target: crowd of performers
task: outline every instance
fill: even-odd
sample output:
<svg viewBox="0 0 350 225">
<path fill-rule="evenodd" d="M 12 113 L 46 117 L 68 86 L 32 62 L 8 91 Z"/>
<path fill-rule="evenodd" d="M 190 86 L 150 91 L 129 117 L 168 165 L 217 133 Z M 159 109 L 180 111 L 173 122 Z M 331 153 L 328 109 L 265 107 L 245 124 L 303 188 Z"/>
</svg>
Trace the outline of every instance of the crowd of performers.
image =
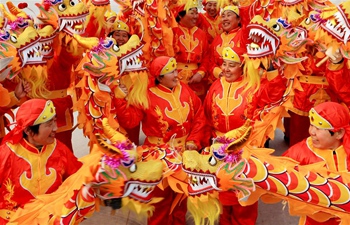
<svg viewBox="0 0 350 225">
<path fill-rule="evenodd" d="M 120 9 L 118 13 L 111 11 L 109 0 L 45 0 L 35 4 L 40 13 L 34 17 L 26 2 L 15 6 L 11 1 L 0 5 L 0 141 L 0 224 L 77 224 L 91 216 L 100 205 L 110 205 L 114 208 L 128 208 L 148 218 L 148 224 L 186 224 L 186 214 L 192 215 L 196 224 L 224 224 L 251 225 L 256 223 L 259 198 L 269 202 L 288 201 L 291 215 L 300 216 L 300 225 L 337 224 L 345 225 L 350 219 L 350 197 L 349 180 L 350 160 L 350 55 L 350 1 L 335 5 L 328 0 L 270 1 L 252 0 L 232 1 L 228 0 L 178 1 L 116 1 Z M 75 158 L 72 146 L 72 133 L 78 126 L 89 139 L 90 154 L 80 159 Z M 284 130 L 284 139 L 290 147 L 281 157 L 274 156 L 268 147 L 276 129 Z M 73 122 L 73 111 L 78 112 L 77 127 Z M 141 126 L 145 137 L 144 143 L 139 143 Z"/>
</svg>

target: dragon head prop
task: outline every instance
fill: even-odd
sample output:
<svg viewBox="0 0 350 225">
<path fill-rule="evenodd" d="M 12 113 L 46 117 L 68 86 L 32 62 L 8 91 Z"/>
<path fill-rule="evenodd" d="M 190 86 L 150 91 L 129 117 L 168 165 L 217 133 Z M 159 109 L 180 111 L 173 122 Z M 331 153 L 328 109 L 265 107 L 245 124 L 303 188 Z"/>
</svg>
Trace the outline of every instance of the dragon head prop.
<svg viewBox="0 0 350 225">
<path fill-rule="evenodd" d="M 15 7 L 11 2 L 7 2 L 8 11 L 7 12 L 3 5 L 0 5 L 1 10 L 7 18 L 7 26 L 0 31 L 1 32 L 0 39 L 2 43 L 2 47 L 7 50 L 0 53 L 2 58 L 9 57 L 14 57 L 10 64 L 12 68 L 8 76 L 8 79 L 12 79 L 18 75 L 20 79 L 24 79 L 31 84 L 32 90 L 29 94 L 30 97 L 34 97 L 41 98 L 46 96 L 47 92 L 45 85 L 47 77 L 47 67 L 40 50 L 42 46 L 40 42 L 41 38 L 36 28 L 33 27 L 34 21 L 21 10 Z"/>
<path fill-rule="evenodd" d="M 127 75 L 134 81 L 134 86 L 130 91 L 128 97 L 128 103 L 132 105 L 137 105 L 146 106 L 148 102 L 147 97 L 148 74 L 146 69 L 143 65 L 142 56 L 142 45 L 137 35 L 132 35 L 126 44 L 118 46 L 113 38 L 100 39 L 96 38 L 85 38 L 78 36 L 75 37 L 79 44 L 90 50 L 82 60 L 78 67 L 81 68 L 78 72 L 82 74 L 82 79 L 78 85 L 80 87 L 84 87 L 82 95 L 78 102 L 80 111 L 79 120 L 84 126 L 84 130 L 87 135 L 91 133 L 101 132 L 101 122 L 104 117 L 110 118 L 109 116 L 115 112 L 113 105 L 105 103 L 111 102 L 112 96 L 112 91 L 116 96 L 119 89 L 117 87 L 122 76 Z"/>
<path fill-rule="evenodd" d="M 350 219 L 346 209 L 350 206 L 348 199 L 350 195 L 348 185 L 348 181 L 349 177 L 347 173 L 336 174 L 325 167 L 324 162 L 301 166 L 295 161 L 287 157 L 272 156 L 273 149 L 254 148 L 249 145 L 249 141 L 239 141 L 251 131 L 242 128 L 243 136 L 238 135 L 240 138 L 235 141 L 223 141 L 218 147 L 216 142 L 201 154 L 192 151 L 183 153 L 183 169 L 188 175 L 189 188 L 188 209 L 194 217 L 196 224 L 204 224 L 203 218 L 208 218 L 209 224 L 213 224 L 218 217 L 218 210 L 221 206 L 214 200 L 219 196 L 215 195 L 217 191 L 232 191 L 236 192 L 241 205 L 248 205 L 253 204 L 260 199 L 268 203 L 275 203 L 283 199 L 288 202 L 291 214 L 302 216 L 309 216 L 318 221 L 325 221 L 330 218 L 337 217 L 344 222 Z M 220 149 L 224 149 L 231 148 L 234 142 L 240 143 L 235 149 L 243 149 L 243 153 L 229 157 L 229 155 L 218 154 Z M 219 139 L 227 140 L 227 137 Z M 224 157 L 224 161 L 219 159 Z"/>
<path fill-rule="evenodd" d="M 321 13 L 321 19 L 326 21 L 321 24 L 321 29 L 318 30 L 316 34 L 315 40 L 323 44 L 328 48 L 332 47 L 334 50 L 340 49 L 343 56 L 349 59 L 350 57 L 350 13 L 350 1 L 345 1 L 337 6 L 332 7 L 324 8 Z"/>
<path fill-rule="evenodd" d="M 245 196 L 249 196 L 250 192 L 255 189 L 254 184 L 251 179 L 240 177 L 245 167 L 246 163 L 241 157 L 243 148 L 246 144 L 251 133 L 252 128 L 249 119 L 243 126 L 227 133 L 225 136 L 216 138 L 213 143 L 209 148 L 204 149 L 201 155 L 195 151 L 185 151 L 183 154 L 183 169 L 188 175 L 188 180 L 189 184 L 188 189 L 188 208 L 192 215 L 196 224 L 203 224 L 203 218 L 208 218 L 210 224 L 214 224 L 220 211 L 220 204 L 217 200 L 217 191 L 239 190 Z M 201 204 L 206 204 L 203 208 Z"/>
</svg>

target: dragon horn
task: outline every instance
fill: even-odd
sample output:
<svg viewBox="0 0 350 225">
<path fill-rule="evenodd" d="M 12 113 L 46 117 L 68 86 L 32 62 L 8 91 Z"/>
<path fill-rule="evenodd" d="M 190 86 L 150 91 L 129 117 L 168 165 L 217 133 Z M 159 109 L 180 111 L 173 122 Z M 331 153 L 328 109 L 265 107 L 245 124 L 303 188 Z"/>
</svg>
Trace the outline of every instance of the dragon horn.
<svg viewBox="0 0 350 225">
<path fill-rule="evenodd" d="M 229 138 L 233 138 L 236 139 L 236 140 L 229 144 L 227 148 L 226 149 L 227 152 L 235 152 L 241 149 L 242 149 L 246 142 L 248 140 L 252 130 L 252 126 L 250 125 L 251 121 L 249 120 L 247 120 L 244 125 L 227 133 L 225 135 L 227 138 L 228 133 L 230 133 L 235 136 L 229 136 Z"/>
<path fill-rule="evenodd" d="M 23 11 L 15 6 L 11 1 L 7 1 L 9 2 L 6 2 L 6 4 L 11 14 L 17 17 L 21 17 L 26 18 L 27 16 L 27 14 Z"/>
<path fill-rule="evenodd" d="M 10 21 L 14 21 L 16 20 L 16 16 L 15 16 L 7 11 L 2 3 L 1 5 L 0 3 L 0 7 L 3 14 L 3 17 L 8 19 Z"/>
<path fill-rule="evenodd" d="M 226 152 L 236 152 L 242 149 L 246 143 L 249 138 L 250 135 L 252 130 L 252 127 L 249 127 L 247 131 L 239 138 L 233 142 L 229 144 L 227 148 L 226 147 Z"/>
<path fill-rule="evenodd" d="M 122 141 L 126 141 L 127 139 L 124 135 L 112 128 L 109 123 L 107 118 L 104 118 L 102 121 L 104 135 L 113 143 L 122 142 Z"/>
<path fill-rule="evenodd" d="M 98 46 L 99 42 L 99 39 L 96 37 L 88 37 L 90 38 L 83 37 L 79 36 L 81 35 L 74 34 L 74 37 L 81 46 L 87 49 L 91 49 L 90 50 L 94 47 Z"/>
<path fill-rule="evenodd" d="M 227 138 L 232 139 L 236 139 L 242 136 L 246 131 L 250 126 L 251 128 L 251 120 L 247 119 L 245 123 L 240 127 L 235 129 L 228 132 L 224 135 Z"/>
</svg>

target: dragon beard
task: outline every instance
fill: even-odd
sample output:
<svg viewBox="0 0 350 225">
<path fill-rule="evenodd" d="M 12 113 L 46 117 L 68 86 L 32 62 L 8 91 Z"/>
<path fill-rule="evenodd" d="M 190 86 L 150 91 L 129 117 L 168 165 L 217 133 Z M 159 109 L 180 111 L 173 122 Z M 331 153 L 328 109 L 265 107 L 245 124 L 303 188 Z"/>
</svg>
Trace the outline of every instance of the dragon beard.
<svg viewBox="0 0 350 225">
<path fill-rule="evenodd" d="M 200 197 L 194 196 L 196 197 L 188 197 L 187 204 L 187 208 L 190 213 L 191 213 L 191 217 L 193 218 L 195 225 L 202 225 L 206 224 L 210 225 L 214 225 L 222 210 L 221 204 L 218 198 L 218 193 L 214 194 L 202 195 Z M 203 198 L 203 197 L 207 198 L 205 202 L 199 198 Z"/>
<path fill-rule="evenodd" d="M 28 96 L 32 98 L 47 98 L 47 97 L 49 93 L 48 89 L 46 88 L 47 74 L 47 66 L 45 65 L 37 65 L 33 66 L 27 66 L 22 69 L 21 73 L 20 73 L 22 78 L 28 82 L 32 88 L 30 93 L 28 93 Z"/>
</svg>

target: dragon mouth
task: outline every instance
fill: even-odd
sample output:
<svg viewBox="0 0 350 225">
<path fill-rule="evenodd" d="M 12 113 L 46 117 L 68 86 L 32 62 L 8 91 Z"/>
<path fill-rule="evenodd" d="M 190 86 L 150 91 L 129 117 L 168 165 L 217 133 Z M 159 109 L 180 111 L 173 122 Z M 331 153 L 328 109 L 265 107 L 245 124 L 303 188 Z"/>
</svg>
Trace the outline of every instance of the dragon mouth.
<svg viewBox="0 0 350 225">
<path fill-rule="evenodd" d="M 39 41 L 41 39 L 39 38 L 31 44 L 30 45 L 26 45 L 25 48 L 21 48 L 18 52 L 22 62 L 22 67 L 28 64 L 41 64 L 45 63 L 43 60 L 43 56 L 40 51 L 40 49 L 41 45 Z"/>
<path fill-rule="evenodd" d="M 60 29 L 58 30 L 62 31 L 62 30 L 72 36 L 75 34 L 81 35 L 82 34 L 85 32 L 85 26 L 84 24 L 86 20 L 88 13 L 85 13 L 79 16 L 70 17 L 66 17 L 60 18 Z"/>
<path fill-rule="evenodd" d="M 252 24 L 247 26 L 250 28 L 249 36 L 248 40 L 251 40 L 251 43 L 247 45 L 247 53 L 249 57 L 254 57 L 252 58 L 266 56 L 271 54 L 275 54 L 278 46 L 279 46 L 280 42 L 279 38 L 267 29 L 264 27 L 257 24 Z"/>
<path fill-rule="evenodd" d="M 53 37 L 45 38 L 41 38 L 40 42 L 41 48 L 40 46 L 40 51 L 43 56 L 44 59 L 49 59 L 53 58 L 54 54 L 53 47 L 52 49 L 53 43 L 53 41 L 55 36 L 51 36 Z"/>
<path fill-rule="evenodd" d="M 125 186 L 124 193 L 125 194 L 121 197 L 127 197 L 132 198 L 141 202 L 147 203 L 148 202 L 152 199 L 152 195 L 151 194 L 156 186 L 158 185 L 160 181 L 158 182 L 151 183 L 147 182 L 135 181 L 128 181 Z"/>
<path fill-rule="evenodd" d="M 188 189 L 189 195 L 192 196 L 204 194 L 213 190 L 220 190 L 217 186 L 217 180 L 215 175 L 205 173 L 201 173 L 190 171 L 184 168 L 183 169 L 188 175 L 188 185 L 189 183 Z"/>
<path fill-rule="evenodd" d="M 122 73 L 124 72 L 136 71 L 144 69 L 142 61 L 140 58 L 143 54 L 142 49 L 143 45 L 141 45 L 136 48 L 136 49 L 120 58 L 119 62 L 120 74 L 124 74 Z"/>
<path fill-rule="evenodd" d="M 329 20 L 324 24 L 321 24 L 321 27 L 337 39 L 344 42 L 344 44 L 347 44 L 350 34 L 350 25 L 348 20 L 342 9 L 338 6 L 338 12 L 334 14 L 335 19 Z"/>
<path fill-rule="evenodd" d="M 133 5 L 132 7 L 134 11 L 135 11 L 142 16 L 145 16 L 144 5 L 145 1 L 143 0 L 135 0 L 137 1 L 132 1 L 132 5 Z"/>
</svg>

